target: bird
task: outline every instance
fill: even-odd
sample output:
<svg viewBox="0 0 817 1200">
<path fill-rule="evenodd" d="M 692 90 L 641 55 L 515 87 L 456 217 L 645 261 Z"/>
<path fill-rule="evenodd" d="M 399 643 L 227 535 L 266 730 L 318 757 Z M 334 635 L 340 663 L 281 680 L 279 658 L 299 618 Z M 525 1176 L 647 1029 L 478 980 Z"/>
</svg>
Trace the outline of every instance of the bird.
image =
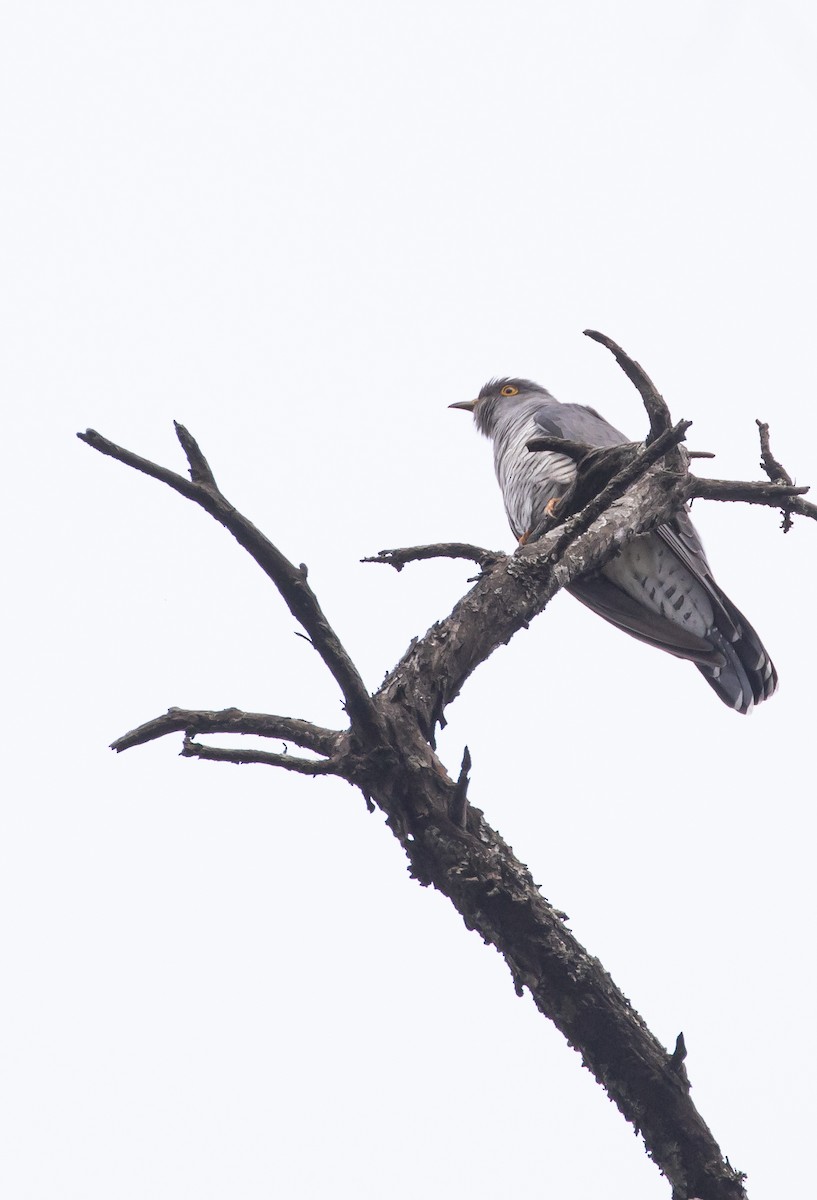
<svg viewBox="0 0 817 1200">
<path fill-rule="evenodd" d="M 699 537 L 685 506 L 669 522 L 634 538 L 599 570 L 574 581 L 566 590 L 590 609 L 636 639 L 693 663 L 723 702 L 744 715 L 776 691 L 778 679 L 774 665 L 753 627 L 716 583 Z M 545 388 L 525 378 L 505 377 L 489 381 L 474 400 L 456 402 L 448 407 L 471 412 L 478 430 L 492 441 L 495 469 L 511 529 L 521 545 L 537 539 L 554 523 L 556 508 L 577 480 L 576 460 L 556 451 L 530 452 L 526 443 L 538 437 L 556 437 L 594 448 L 611 448 L 629 441 L 591 406 L 559 402 Z"/>
</svg>

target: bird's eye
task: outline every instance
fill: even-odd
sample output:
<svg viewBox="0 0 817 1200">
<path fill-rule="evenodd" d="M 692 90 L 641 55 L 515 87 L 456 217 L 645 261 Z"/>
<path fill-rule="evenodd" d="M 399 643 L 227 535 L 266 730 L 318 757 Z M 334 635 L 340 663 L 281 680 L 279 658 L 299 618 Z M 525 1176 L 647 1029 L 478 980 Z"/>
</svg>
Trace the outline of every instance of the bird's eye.
<svg viewBox="0 0 817 1200">
<path fill-rule="evenodd" d="M 509 384 L 504 386 L 501 390 L 501 395 L 507 397 L 513 396 L 518 394 L 519 388 Z"/>
</svg>

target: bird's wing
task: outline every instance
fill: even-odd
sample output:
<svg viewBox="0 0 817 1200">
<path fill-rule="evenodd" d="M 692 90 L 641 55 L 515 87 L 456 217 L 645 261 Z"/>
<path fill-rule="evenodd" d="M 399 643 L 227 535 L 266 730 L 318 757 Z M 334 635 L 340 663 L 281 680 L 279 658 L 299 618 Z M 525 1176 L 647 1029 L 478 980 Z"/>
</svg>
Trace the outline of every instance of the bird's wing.
<svg viewBox="0 0 817 1200">
<path fill-rule="evenodd" d="M 749 712 L 753 705 L 772 695 L 777 688 L 777 674 L 770 658 L 753 627 L 715 582 L 707 568 L 706 575 L 690 568 L 676 551 L 679 541 L 672 529 L 665 526 L 636 538 L 596 575 L 582 577 L 567 589 L 580 601 L 620 629 L 639 640 L 694 662 L 724 703 L 741 712 Z"/>
<path fill-rule="evenodd" d="M 608 621 L 642 641 L 694 662 L 723 701 L 743 713 L 776 690 L 777 680 L 775 669 L 755 630 L 715 582 L 701 542 L 685 508 L 669 523 L 634 539 L 595 576 L 579 580 L 569 589 L 572 594 Z M 614 446 L 627 439 L 591 408 L 546 402 L 536 414 L 536 423 L 547 433 L 598 447 Z"/>
<path fill-rule="evenodd" d="M 634 539 L 596 575 L 581 579 L 569 589 L 578 599 L 619 628 L 642 641 L 694 662 L 721 699 L 736 711 L 745 712 L 774 692 L 778 683 L 775 669 L 755 630 L 715 582 L 700 541 L 686 511 L 680 511 L 672 521 Z"/>
<path fill-rule="evenodd" d="M 593 447 L 603 447 L 619 445 L 628 441 L 626 437 L 602 417 L 592 408 L 576 404 L 563 404 L 551 399 L 544 401 L 534 414 L 534 420 L 543 432 L 551 436 L 564 438 Z"/>
<path fill-rule="evenodd" d="M 566 589 L 588 607 L 621 630 L 648 644 L 701 665 L 706 664 L 713 667 L 723 666 L 725 659 L 710 642 L 671 622 L 644 605 L 602 574 L 578 579 Z"/>
</svg>

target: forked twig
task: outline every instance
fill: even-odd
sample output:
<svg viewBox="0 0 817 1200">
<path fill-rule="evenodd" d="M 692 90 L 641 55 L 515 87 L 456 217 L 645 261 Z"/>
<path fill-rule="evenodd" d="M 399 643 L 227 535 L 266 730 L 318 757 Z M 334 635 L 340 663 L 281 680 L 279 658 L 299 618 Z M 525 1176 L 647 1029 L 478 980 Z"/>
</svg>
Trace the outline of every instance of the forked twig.
<svg viewBox="0 0 817 1200">
<path fill-rule="evenodd" d="M 196 442 L 184 426 L 175 423 L 177 436 L 188 459 L 191 479 L 186 478 L 120 447 L 93 430 L 77 434 L 80 439 L 100 452 L 160 481 L 199 505 L 225 527 L 254 559 L 275 585 L 295 618 L 303 627 L 320 656 L 340 687 L 351 722 L 369 734 L 377 734 L 379 718 L 376 709 L 357 669 L 323 612 L 314 593 L 307 582 L 305 571 L 295 566 L 245 517 L 229 503 L 216 486 L 214 476 Z"/>
</svg>

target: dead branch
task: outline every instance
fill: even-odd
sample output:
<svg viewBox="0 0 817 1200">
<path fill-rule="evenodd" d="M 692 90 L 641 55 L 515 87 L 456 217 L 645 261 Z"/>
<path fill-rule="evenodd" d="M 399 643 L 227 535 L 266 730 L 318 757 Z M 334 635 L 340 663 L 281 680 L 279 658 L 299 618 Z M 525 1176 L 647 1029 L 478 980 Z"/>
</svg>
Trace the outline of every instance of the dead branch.
<svg viewBox="0 0 817 1200">
<path fill-rule="evenodd" d="M 176 731 L 185 733 L 182 755 L 238 764 L 261 763 L 305 774 L 337 774 L 356 786 L 383 811 L 419 882 L 433 885 L 449 898 L 466 923 L 504 956 L 518 992 L 527 986 L 539 1010 L 553 1021 L 642 1137 L 649 1153 L 672 1184 L 674 1200 L 745 1200 L 742 1175 L 731 1168 L 690 1099 L 682 1037 L 671 1054 L 655 1038 L 601 966 L 578 943 L 511 849 L 467 800 L 470 755 L 466 749 L 457 781 L 450 777 L 433 749 L 434 729 L 474 668 L 544 609 L 556 592 L 607 561 L 628 540 L 670 519 L 690 496 L 709 494 L 755 503 L 782 504 L 813 518 L 817 512 L 779 471 L 769 484 L 698 480 L 688 474 L 687 457 L 678 447 L 690 422 L 672 425 L 666 405 L 642 369 L 606 336 L 586 331 L 612 351 L 641 394 L 651 422 L 647 445 L 618 448 L 618 456 L 594 456 L 572 498 L 581 511 L 563 506 L 564 523 L 509 557 L 457 542 L 383 552 L 371 560 L 401 568 L 407 562 L 436 557 L 467 558 L 483 567 L 482 575 L 450 614 L 412 644 L 374 696 L 369 696 L 356 669 L 306 583 L 306 570 L 293 565 L 221 495 L 206 459 L 186 429 L 176 426 L 191 471 L 189 480 L 117 446 L 90 430 L 80 437 L 97 450 L 163 482 L 202 507 L 227 528 L 273 581 L 341 688 L 351 723 L 350 731 L 333 731 L 293 718 L 244 712 L 173 709 L 127 733 L 113 744 L 118 752 Z M 264 751 L 212 747 L 192 740 L 198 733 L 240 733 L 288 740 L 322 757 L 311 759 Z"/>
<path fill-rule="evenodd" d="M 409 562 L 439 558 L 462 559 L 473 561 L 484 569 L 492 566 L 506 557 L 502 552 L 493 552 L 471 544 L 455 542 L 424 545 L 415 547 L 380 550 L 377 555 L 361 558 L 361 563 L 380 563 L 391 566 L 399 572 Z"/>
<path fill-rule="evenodd" d="M 792 478 L 771 451 L 769 425 L 756 419 L 761 445 L 761 465 L 771 483 L 715 480 L 690 477 L 690 498 L 749 503 L 781 508 L 783 519 L 781 525 L 784 534 L 792 528 L 794 514 L 817 520 L 817 505 L 801 498 L 810 488 L 795 486 Z"/>
<path fill-rule="evenodd" d="M 789 503 L 807 493 L 810 489 L 805 486 L 798 487 L 780 484 L 709 479 L 691 476 L 689 493 L 690 499 L 698 498 L 710 500 L 736 502 L 780 508 L 781 503 L 790 508 L 792 512 L 817 519 L 817 505 L 804 501 L 794 504 Z"/>
<path fill-rule="evenodd" d="M 770 443 L 769 424 L 756 420 L 760 438 L 761 448 L 761 466 L 773 483 L 781 483 L 785 485 L 793 485 L 793 480 L 785 469 L 772 453 Z M 782 518 L 781 528 L 785 534 L 792 528 L 792 513 L 797 512 L 803 515 L 814 515 L 810 510 L 817 511 L 811 503 L 800 501 L 794 504 L 786 500 L 782 506 Z"/>
<path fill-rule="evenodd" d="M 669 409 L 666 402 L 642 367 L 625 353 L 612 339 L 596 330 L 583 330 L 584 335 L 604 346 L 612 352 L 618 364 L 640 393 L 650 422 L 650 431 L 646 441 L 647 446 L 671 427 L 672 421 Z M 681 459 L 679 454 L 671 465 L 680 467 Z"/>
<path fill-rule="evenodd" d="M 179 441 L 188 460 L 192 483 L 218 491 L 216 480 L 208 463 L 195 440 L 186 428 L 178 422 L 174 421 L 174 427 Z"/>
<path fill-rule="evenodd" d="M 589 455 L 598 454 L 598 448 L 561 437 L 544 435 L 535 437 L 526 443 L 526 448 L 531 452 L 555 452 L 567 456 L 577 463 L 581 463 Z"/>
<path fill-rule="evenodd" d="M 91 429 L 76 436 L 98 451 L 162 482 L 203 508 L 230 532 L 273 582 L 293 615 L 303 628 L 340 688 L 352 724 L 370 733 L 375 732 L 378 716 L 356 667 L 323 612 L 314 593 L 307 583 L 305 570 L 294 566 L 253 524 L 230 504 L 216 486 L 212 472 L 193 438 L 182 425 L 175 423 L 176 433 L 188 459 L 191 480 L 122 448 Z"/>
<path fill-rule="evenodd" d="M 201 759 L 242 765 L 246 764 L 269 765 L 305 775 L 316 776 L 342 773 L 341 763 L 333 759 L 318 759 L 312 760 L 284 754 L 255 750 L 249 750 L 215 747 L 195 742 L 189 736 L 185 736 L 181 753 L 181 757 L 196 757 Z"/>
<path fill-rule="evenodd" d="M 793 487 L 793 480 L 785 469 L 772 453 L 770 445 L 770 437 L 769 424 L 756 419 L 756 424 L 758 428 L 761 446 L 761 466 L 768 476 L 772 483 L 782 483 Z"/>
<path fill-rule="evenodd" d="M 216 711 L 170 708 L 167 712 L 135 728 L 113 742 L 110 749 L 120 752 L 152 741 L 174 732 L 184 732 L 192 736 L 201 733 L 231 733 L 252 735 L 286 741 L 326 756 L 334 754 L 344 734 L 317 726 L 307 721 L 268 714 L 250 713 L 234 708 Z"/>
</svg>

